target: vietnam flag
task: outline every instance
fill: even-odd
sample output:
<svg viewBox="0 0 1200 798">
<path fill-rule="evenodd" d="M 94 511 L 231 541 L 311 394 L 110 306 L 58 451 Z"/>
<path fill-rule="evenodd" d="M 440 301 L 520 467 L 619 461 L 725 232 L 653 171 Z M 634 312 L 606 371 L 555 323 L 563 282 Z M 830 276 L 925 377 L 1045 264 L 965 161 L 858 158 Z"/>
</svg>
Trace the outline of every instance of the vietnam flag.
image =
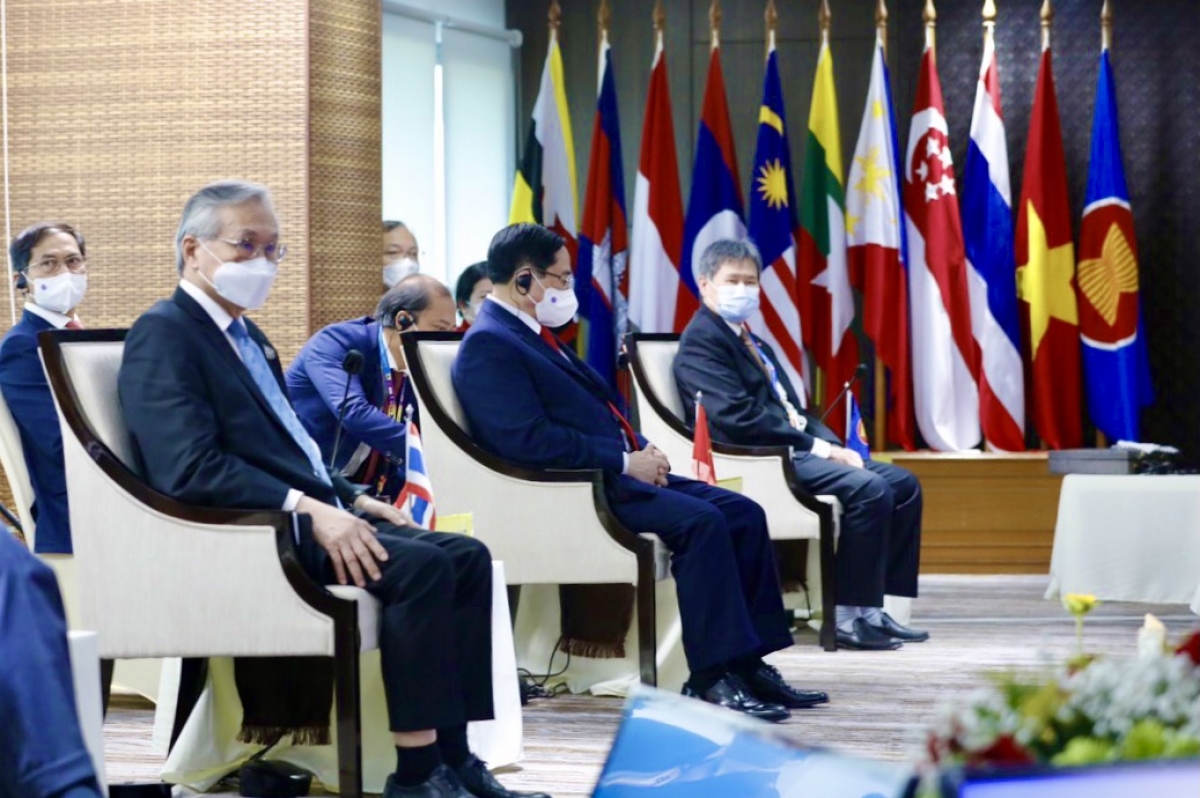
<svg viewBox="0 0 1200 798">
<path fill-rule="evenodd" d="M 1018 287 L 1027 361 L 1029 402 L 1035 429 L 1048 448 L 1057 449 L 1080 447 L 1082 440 L 1080 343 L 1075 278 L 1075 262 L 1063 146 L 1053 78 L 1051 49 L 1045 45 L 1042 54 L 1028 137 L 1022 193 L 1019 203 L 1015 245 Z"/>
<path fill-rule="evenodd" d="M 698 392 L 695 403 L 695 422 L 693 436 L 693 450 L 691 468 L 691 475 L 693 479 L 715 486 L 716 479 L 711 440 L 706 411 L 702 403 L 702 395 Z"/>
</svg>

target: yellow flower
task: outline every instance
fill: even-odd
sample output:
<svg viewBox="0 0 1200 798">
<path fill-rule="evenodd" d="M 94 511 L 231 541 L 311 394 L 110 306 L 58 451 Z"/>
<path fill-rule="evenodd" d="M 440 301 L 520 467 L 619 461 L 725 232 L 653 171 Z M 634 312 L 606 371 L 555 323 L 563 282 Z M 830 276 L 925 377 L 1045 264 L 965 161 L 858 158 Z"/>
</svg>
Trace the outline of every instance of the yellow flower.
<svg viewBox="0 0 1200 798">
<path fill-rule="evenodd" d="M 1063 605 L 1069 612 L 1078 617 L 1086 615 L 1100 603 L 1094 595 L 1090 594 L 1068 593 L 1063 598 Z"/>
</svg>

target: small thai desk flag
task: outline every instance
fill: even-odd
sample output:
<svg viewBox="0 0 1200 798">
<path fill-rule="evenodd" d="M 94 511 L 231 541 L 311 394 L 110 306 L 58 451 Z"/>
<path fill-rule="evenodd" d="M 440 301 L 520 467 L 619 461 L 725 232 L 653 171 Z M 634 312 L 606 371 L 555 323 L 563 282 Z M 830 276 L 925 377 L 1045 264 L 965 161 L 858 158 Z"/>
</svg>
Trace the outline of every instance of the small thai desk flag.
<svg viewBox="0 0 1200 798">
<path fill-rule="evenodd" d="M 697 392 L 695 400 L 695 417 L 694 436 L 691 470 L 692 477 L 696 480 L 715 486 L 716 480 L 711 441 L 706 412 L 702 403 L 702 392 Z"/>
<path fill-rule="evenodd" d="M 410 404 L 406 410 L 406 482 L 395 503 L 396 508 L 408 509 L 416 525 L 431 530 L 435 529 L 437 519 L 432 486 L 424 462 L 423 448 L 419 430 L 413 419 L 413 409 Z"/>
<path fill-rule="evenodd" d="M 857 399 L 852 391 L 847 391 L 846 395 L 847 403 L 847 418 L 845 443 L 846 448 L 859 454 L 865 462 L 870 460 L 870 448 L 866 429 Z M 848 388 L 849 383 L 845 383 Z"/>
</svg>

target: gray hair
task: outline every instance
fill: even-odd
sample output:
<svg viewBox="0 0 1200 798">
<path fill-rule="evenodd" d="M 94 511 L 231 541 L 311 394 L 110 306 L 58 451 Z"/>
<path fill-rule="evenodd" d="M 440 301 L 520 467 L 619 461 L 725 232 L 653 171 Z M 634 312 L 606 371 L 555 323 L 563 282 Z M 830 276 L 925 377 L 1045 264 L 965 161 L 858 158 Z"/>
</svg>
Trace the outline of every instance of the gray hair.
<svg viewBox="0 0 1200 798">
<path fill-rule="evenodd" d="M 264 185 L 238 180 L 226 180 L 209 184 L 192 195 L 185 204 L 175 239 L 178 271 L 182 274 L 184 265 L 182 240 L 189 235 L 199 239 L 212 239 L 220 234 L 221 222 L 218 211 L 222 207 L 239 205 L 251 201 L 258 201 L 275 213 L 270 191 Z"/>
<path fill-rule="evenodd" d="M 448 288 L 436 279 L 427 275 L 413 274 L 403 279 L 383 295 L 374 311 L 374 318 L 383 328 L 394 328 L 396 315 L 402 311 L 410 314 L 416 314 L 426 309 L 437 295 L 453 298 Z"/>
<path fill-rule="evenodd" d="M 713 280 L 721 265 L 728 261 L 751 260 L 755 265 L 757 270 L 761 273 L 762 267 L 761 257 L 758 249 L 753 242 L 748 239 L 720 239 L 715 241 L 706 248 L 702 254 L 699 263 L 698 274 L 709 280 Z"/>
</svg>

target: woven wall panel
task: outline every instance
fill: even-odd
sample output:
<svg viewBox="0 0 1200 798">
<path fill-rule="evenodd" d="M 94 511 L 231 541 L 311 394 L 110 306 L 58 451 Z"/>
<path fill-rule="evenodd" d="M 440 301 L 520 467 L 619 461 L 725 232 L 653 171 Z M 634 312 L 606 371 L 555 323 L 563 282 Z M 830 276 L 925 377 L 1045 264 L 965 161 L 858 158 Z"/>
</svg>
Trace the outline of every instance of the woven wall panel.
<svg viewBox="0 0 1200 798">
<path fill-rule="evenodd" d="M 380 82 L 380 5 L 378 0 L 323 0 L 310 3 L 311 137 L 310 176 L 311 326 L 314 331 L 327 324 L 370 313 L 380 295 L 381 149 Z"/>
</svg>

